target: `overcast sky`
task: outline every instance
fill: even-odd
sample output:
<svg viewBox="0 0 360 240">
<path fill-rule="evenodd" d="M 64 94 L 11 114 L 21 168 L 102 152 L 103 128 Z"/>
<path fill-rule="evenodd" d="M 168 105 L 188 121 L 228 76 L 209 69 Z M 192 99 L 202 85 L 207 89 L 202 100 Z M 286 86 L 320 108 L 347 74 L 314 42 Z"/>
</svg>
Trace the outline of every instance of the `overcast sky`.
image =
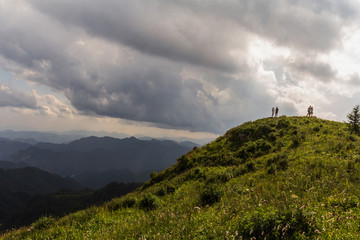
<svg viewBox="0 0 360 240">
<path fill-rule="evenodd" d="M 155 137 L 168 136 L 211 137 L 224 133 L 228 129 L 247 121 L 270 116 L 272 106 L 279 106 L 281 116 L 306 115 L 308 105 L 314 106 L 314 115 L 320 118 L 341 121 L 346 120 L 346 115 L 359 102 L 360 84 L 360 2 L 349 0 L 221 0 L 145 0 L 0 0 L 0 129 L 53 131 L 80 130 L 90 130 L 149 135 Z"/>
</svg>

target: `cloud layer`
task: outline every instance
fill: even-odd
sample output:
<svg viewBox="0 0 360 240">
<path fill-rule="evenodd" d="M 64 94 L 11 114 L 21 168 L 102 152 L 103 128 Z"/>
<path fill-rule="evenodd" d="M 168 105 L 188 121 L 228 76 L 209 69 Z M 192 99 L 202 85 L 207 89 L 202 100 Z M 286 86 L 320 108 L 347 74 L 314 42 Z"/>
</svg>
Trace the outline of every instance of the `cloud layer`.
<svg viewBox="0 0 360 240">
<path fill-rule="evenodd" d="M 347 70 L 337 59 L 349 57 L 346 50 L 354 37 L 348 34 L 358 22 L 358 3 L 350 1 L 315 1 L 279 0 L 275 1 L 255 0 L 238 1 L 234 0 L 220 1 L 171 1 L 107 0 L 103 1 L 87 0 L 70 1 L 40 0 L 0 0 L 0 40 L 0 68 L 13 73 L 17 78 L 46 86 L 64 95 L 72 106 L 61 107 L 65 113 L 103 116 L 147 123 L 160 127 L 220 133 L 240 122 L 268 115 L 272 106 L 278 105 L 284 114 L 302 114 L 310 104 L 317 105 L 318 116 L 335 118 L 344 113 L 335 111 L 331 108 L 334 98 L 353 106 L 352 97 L 359 92 L 350 89 L 359 72 Z M 1 91 L 0 106 L 37 108 L 36 99 L 17 90 L 4 87 Z M 47 104 L 43 101 L 39 109 L 47 108 Z"/>
</svg>

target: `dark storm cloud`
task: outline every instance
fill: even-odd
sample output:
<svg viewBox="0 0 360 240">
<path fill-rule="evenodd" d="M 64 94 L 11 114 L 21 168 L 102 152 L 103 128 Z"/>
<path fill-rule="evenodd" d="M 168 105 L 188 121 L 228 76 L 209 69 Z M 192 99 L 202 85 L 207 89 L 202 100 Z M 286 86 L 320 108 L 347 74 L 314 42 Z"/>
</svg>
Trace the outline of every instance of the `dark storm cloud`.
<svg viewBox="0 0 360 240">
<path fill-rule="evenodd" d="M 7 4 L 8 11 L 0 12 L 0 38 L 0 55 L 8 61 L 8 69 L 28 80 L 46 85 L 65 94 L 74 107 L 85 114 L 106 116 L 148 123 L 161 127 L 220 133 L 238 122 L 262 116 L 272 105 L 272 99 L 257 81 L 257 66 L 253 66 L 248 62 L 249 46 L 254 36 L 271 42 L 276 46 L 289 48 L 290 53 L 309 52 L 313 54 L 329 52 L 339 45 L 342 23 L 351 20 L 357 13 L 348 2 L 279 0 L 275 1 L 258 0 L 230 1 L 172 1 L 106 0 L 102 1 L 88 0 L 69 1 L 39 0 L 17 0 L 12 7 L 12 2 Z M 326 81 L 336 75 L 336 71 L 324 63 L 312 64 L 301 57 L 291 64 L 287 63 L 292 71 L 303 74 L 308 74 L 321 81 Z M 189 74 L 184 77 L 184 70 L 189 70 Z"/>
<path fill-rule="evenodd" d="M 171 4 L 161 1 L 140 1 L 136 0 L 126 1 L 107 0 L 103 1 L 94 1 L 80 0 L 75 2 L 67 0 L 61 1 L 51 1 L 33 0 L 32 2 L 37 8 L 62 22 L 83 28 L 90 34 L 124 44 L 144 53 L 164 57 L 169 59 L 212 68 L 224 71 L 234 71 L 237 65 L 229 54 L 230 46 L 228 45 L 233 33 L 231 29 L 224 25 L 222 20 L 204 16 L 199 16 L 190 9 L 176 7 Z M 239 42 L 244 41 L 240 39 Z"/>
<path fill-rule="evenodd" d="M 36 109 L 38 108 L 37 104 L 36 99 L 33 95 L 20 92 L 14 89 L 7 86 L 1 85 L 0 86 L 0 107 L 10 107 L 25 108 Z"/>
<path fill-rule="evenodd" d="M 94 113 L 107 116 L 118 117 L 131 120 L 151 122 L 158 126 L 166 127 L 208 131 L 211 129 L 219 130 L 216 126 L 216 120 L 212 114 L 206 110 L 205 105 L 196 98 L 199 92 L 206 94 L 200 81 L 194 80 L 190 83 L 183 83 L 178 74 L 165 69 L 147 68 L 143 69 L 139 68 L 126 73 L 120 72 L 101 84 L 101 88 L 97 91 L 82 87 L 67 90 L 67 96 L 76 108 L 89 114 Z M 214 101 L 211 96 L 207 96 L 209 101 Z M 207 123 L 203 122 L 205 118 L 209 121 Z"/>
<path fill-rule="evenodd" d="M 140 1 L 136 0 L 126 1 L 106 0 L 101 2 L 81 0 L 75 2 L 68 0 L 59 1 L 51 0 L 30 0 L 36 7 L 45 13 L 55 17 L 63 22 L 82 27 L 92 34 L 122 43 L 144 52 L 161 56 L 168 58 L 225 70 L 233 70 L 236 66 L 228 54 L 229 42 L 237 33 L 235 31 L 246 30 L 270 39 L 283 46 L 300 48 L 305 50 L 328 51 L 340 43 L 340 37 L 341 19 L 350 19 L 357 14 L 356 8 L 346 1 L 296 1 L 292 0 L 284 1 L 251 0 L 237 1 L 204 1 Z M 246 39 L 246 33 L 242 37 Z"/>
</svg>

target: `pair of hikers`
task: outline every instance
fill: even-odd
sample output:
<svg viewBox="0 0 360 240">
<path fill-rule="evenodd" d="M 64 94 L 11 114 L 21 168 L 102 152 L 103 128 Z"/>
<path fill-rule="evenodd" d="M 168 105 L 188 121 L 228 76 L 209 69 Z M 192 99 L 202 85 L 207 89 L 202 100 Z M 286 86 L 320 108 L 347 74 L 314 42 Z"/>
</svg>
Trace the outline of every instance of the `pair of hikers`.
<svg viewBox="0 0 360 240">
<path fill-rule="evenodd" d="M 308 117 L 313 116 L 313 107 L 311 106 L 308 107 L 308 112 L 306 116 L 310 116 Z"/>
<path fill-rule="evenodd" d="M 278 107 L 274 108 L 273 106 L 272 111 L 272 116 L 270 117 L 274 117 L 274 111 L 275 113 L 275 117 L 279 116 L 278 115 L 279 109 Z"/>
</svg>

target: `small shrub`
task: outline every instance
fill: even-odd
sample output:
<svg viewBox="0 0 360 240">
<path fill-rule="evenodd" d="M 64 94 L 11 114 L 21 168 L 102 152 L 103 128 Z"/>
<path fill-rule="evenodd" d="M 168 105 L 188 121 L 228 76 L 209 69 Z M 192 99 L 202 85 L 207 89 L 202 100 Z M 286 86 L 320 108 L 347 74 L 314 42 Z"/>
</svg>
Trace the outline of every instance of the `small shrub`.
<svg viewBox="0 0 360 240">
<path fill-rule="evenodd" d="M 246 168 L 247 172 L 255 172 L 256 168 L 255 170 L 255 166 L 254 162 L 249 162 L 246 164 Z"/>
<path fill-rule="evenodd" d="M 318 132 L 320 131 L 320 127 L 319 126 L 315 126 L 313 129 L 313 131 Z"/>
<path fill-rule="evenodd" d="M 246 167 L 242 166 L 237 167 L 234 171 L 234 177 L 238 177 L 243 175 L 247 173 L 247 171 Z"/>
<path fill-rule="evenodd" d="M 277 128 L 281 129 L 282 128 L 288 128 L 290 126 L 290 122 L 284 118 L 282 118 L 278 121 Z"/>
<path fill-rule="evenodd" d="M 158 175 L 158 173 L 156 172 L 151 172 L 150 177 L 152 179 L 156 178 Z"/>
<path fill-rule="evenodd" d="M 219 201 L 223 195 L 224 192 L 220 186 L 216 184 L 210 184 L 205 187 L 205 189 L 201 192 L 200 196 L 200 200 L 202 205 L 211 205 Z"/>
<path fill-rule="evenodd" d="M 353 171 L 354 171 L 355 167 L 355 162 L 353 161 L 348 161 L 347 164 L 347 170 L 345 170 L 349 173 Z"/>
<path fill-rule="evenodd" d="M 276 172 L 276 168 L 277 170 L 276 164 L 272 163 L 267 169 L 267 173 L 270 174 L 275 174 Z"/>
<path fill-rule="evenodd" d="M 346 211 L 353 208 L 358 208 L 360 204 L 359 198 L 355 196 L 345 197 L 341 197 L 331 196 L 328 200 L 327 205 L 331 207 L 341 207 L 342 209 L 342 210 Z"/>
<path fill-rule="evenodd" d="M 225 183 L 231 180 L 234 176 L 233 171 L 229 169 L 226 170 L 222 173 L 219 175 L 219 180 L 224 183 Z"/>
<path fill-rule="evenodd" d="M 281 159 L 278 163 L 277 165 L 280 170 L 286 170 L 288 167 L 288 161 L 285 159 Z"/>
<path fill-rule="evenodd" d="M 166 188 L 163 186 L 161 187 L 156 191 L 156 195 L 158 196 L 162 196 L 166 195 L 167 191 L 166 193 Z"/>
<path fill-rule="evenodd" d="M 174 185 L 171 184 L 166 186 L 166 190 L 167 194 L 170 194 L 175 192 L 176 188 Z"/>
<path fill-rule="evenodd" d="M 272 142 L 276 141 L 277 136 L 275 132 L 272 132 L 268 135 L 268 139 Z"/>
<path fill-rule="evenodd" d="M 263 125 L 259 127 L 258 126 L 256 133 L 255 133 L 257 137 L 268 136 L 270 132 L 271 133 L 273 131 L 272 128 L 268 125 Z"/>
<path fill-rule="evenodd" d="M 287 169 L 288 167 L 287 153 L 282 153 L 277 155 L 272 158 L 267 160 L 266 165 L 268 167 L 267 169 L 267 173 L 270 174 L 274 174 L 278 171 L 283 171 Z"/>
<path fill-rule="evenodd" d="M 291 144 L 290 147 L 295 148 L 299 147 L 301 142 L 305 139 L 305 137 L 304 133 L 299 133 L 301 134 L 294 135 L 291 140 Z"/>
<path fill-rule="evenodd" d="M 300 210 L 287 210 L 281 211 L 274 209 L 260 209 L 255 211 L 252 214 L 244 216 L 240 221 L 238 231 L 240 236 L 244 239 L 293 239 L 297 236 L 303 235 L 306 239 L 314 234 L 314 230 L 316 229 L 316 224 L 307 216 Z"/>
<path fill-rule="evenodd" d="M 169 183 L 165 183 L 164 185 L 160 186 L 158 190 L 156 191 L 156 195 L 159 196 L 163 196 L 167 194 L 169 194 L 175 192 L 176 188 L 175 186 Z"/>
<path fill-rule="evenodd" d="M 126 208 L 130 208 L 134 206 L 137 202 L 138 201 L 136 197 L 127 197 L 129 198 L 125 198 L 121 204 L 122 206 Z"/>
<path fill-rule="evenodd" d="M 193 162 L 188 156 L 184 155 L 182 157 L 178 158 L 177 172 L 180 173 L 185 171 L 193 167 L 194 166 Z"/>
<path fill-rule="evenodd" d="M 206 177 L 205 173 L 200 168 L 196 168 L 191 170 L 187 173 L 186 178 L 186 180 L 190 180 L 205 179 Z"/>
<path fill-rule="evenodd" d="M 39 230 L 44 229 L 48 227 L 55 222 L 55 219 L 52 217 L 43 217 L 41 218 L 32 224 L 32 227 L 35 229 Z"/>
<path fill-rule="evenodd" d="M 139 204 L 139 206 L 141 209 L 149 211 L 158 208 L 160 206 L 160 202 L 159 198 L 154 195 L 151 193 L 146 193 L 140 201 Z"/>
</svg>

